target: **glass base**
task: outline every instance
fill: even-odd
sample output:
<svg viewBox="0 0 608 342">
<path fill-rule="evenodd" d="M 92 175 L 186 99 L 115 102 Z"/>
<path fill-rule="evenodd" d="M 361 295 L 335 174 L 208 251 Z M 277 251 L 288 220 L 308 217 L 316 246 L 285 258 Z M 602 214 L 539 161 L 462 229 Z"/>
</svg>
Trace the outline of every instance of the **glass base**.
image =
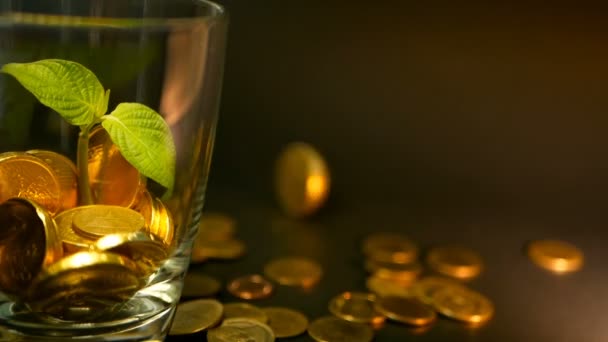
<svg viewBox="0 0 608 342">
<path fill-rule="evenodd" d="M 85 307 L 70 308 L 64 316 L 60 318 L 44 314 L 31 312 L 25 306 L 0 298 L 0 341 L 63 341 L 70 339 L 85 341 L 135 341 L 162 340 L 168 332 L 170 325 L 181 291 L 183 276 L 187 268 L 188 258 L 183 256 L 169 259 L 155 276 L 151 279 L 150 284 L 140 291 L 129 301 L 121 305 L 101 310 Z"/>
</svg>

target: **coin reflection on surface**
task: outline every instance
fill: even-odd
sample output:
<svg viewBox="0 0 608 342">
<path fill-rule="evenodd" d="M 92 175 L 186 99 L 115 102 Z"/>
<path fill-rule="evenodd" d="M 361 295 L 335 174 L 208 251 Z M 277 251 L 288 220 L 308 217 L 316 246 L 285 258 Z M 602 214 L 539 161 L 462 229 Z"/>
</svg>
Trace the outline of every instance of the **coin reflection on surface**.
<svg viewBox="0 0 608 342">
<path fill-rule="evenodd" d="M 141 193 L 140 189 L 145 188 L 145 182 L 140 174 L 122 155 L 116 146 L 112 142 L 108 134 L 102 126 L 98 126 L 90 132 L 89 143 L 88 170 L 92 194 L 95 202 L 99 204 L 114 205 L 125 207 L 130 207 L 136 204 Z"/>
<path fill-rule="evenodd" d="M 62 207 L 61 188 L 56 173 L 42 160 L 34 156 L 23 153 L 8 152 L 0 154 L 0 203 L 15 197 L 25 198 L 36 202 L 47 210 L 53 215 L 57 213 Z"/>
<path fill-rule="evenodd" d="M 61 243 L 57 234 L 57 228 L 49 212 L 34 202 L 20 198 L 14 198 L 0 204 L 0 292 L 15 298 L 23 298 L 34 279 L 43 269 L 61 258 L 63 253 Z"/>
</svg>

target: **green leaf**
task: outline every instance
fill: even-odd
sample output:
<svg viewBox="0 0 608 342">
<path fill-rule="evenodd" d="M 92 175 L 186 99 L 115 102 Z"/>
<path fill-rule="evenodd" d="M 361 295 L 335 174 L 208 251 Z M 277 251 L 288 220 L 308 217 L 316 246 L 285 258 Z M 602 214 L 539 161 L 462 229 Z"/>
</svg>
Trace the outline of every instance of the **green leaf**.
<svg viewBox="0 0 608 342">
<path fill-rule="evenodd" d="M 0 71 L 12 75 L 43 104 L 58 112 L 70 124 L 81 126 L 91 124 L 106 113 L 109 93 L 105 93 L 103 87 L 95 75 L 80 63 L 56 59 L 48 59 L 30 63 L 11 63 L 4 65 Z"/>
<path fill-rule="evenodd" d="M 165 187 L 171 192 L 174 184 L 176 151 L 172 136 L 168 125 L 160 115 L 150 108 L 144 105 L 136 103 L 122 103 L 110 114 L 102 117 L 102 125 L 108 133 L 111 139 L 124 157 L 128 161 L 145 176 L 152 179 Z"/>
</svg>

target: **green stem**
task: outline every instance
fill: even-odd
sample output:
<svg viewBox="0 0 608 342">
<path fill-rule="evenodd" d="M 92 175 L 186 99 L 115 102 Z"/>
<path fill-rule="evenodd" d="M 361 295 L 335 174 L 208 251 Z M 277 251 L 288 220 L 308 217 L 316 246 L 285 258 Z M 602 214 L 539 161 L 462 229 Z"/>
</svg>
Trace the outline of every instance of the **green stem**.
<svg viewBox="0 0 608 342">
<path fill-rule="evenodd" d="M 77 165 L 79 173 L 78 184 L 80 205 L 88 205 L 93 204 L 93 200 L 89 181 L 88 166 L 88 156 L 89 136 L 89 132 L 93 125 L 83 126 L 79 135 L 77 149 Z"/>
</svg>

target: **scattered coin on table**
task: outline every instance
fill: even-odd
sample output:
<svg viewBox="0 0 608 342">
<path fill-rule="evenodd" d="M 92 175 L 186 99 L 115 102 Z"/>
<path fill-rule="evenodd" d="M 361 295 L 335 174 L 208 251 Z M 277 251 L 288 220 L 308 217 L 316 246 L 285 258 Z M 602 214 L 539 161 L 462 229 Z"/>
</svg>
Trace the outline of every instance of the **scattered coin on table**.
<svg viewBox="0 0 608 342">
<path fill-rule="evenodd" d="M 230 318 L 223 321 L 220 327 L 208 331 L 207 338 L 209 342 L 234 342 L 238 341 L 265 342 L 272 342 L 276 340 L 273 331 L 269 326 L 254 319 L 240 318 Z"/>
<path fill-rule="evenodd" d="M 182 293 L 182 297 L 188 298 L 197 297 L 208 297 L 216 295 L 220 291 L 221 287 L 221 282 L 217 279 L 208 275 L 203 274 L 195 272 L 188 272 L 184 278 Z"/>
<path fill-rule="evenodd" d="M 239 277 L 231 281 L 228 285 L 228 291 L 236 297 L 247 300 L 268 298 L 273 293 L 274 287 L 270 282 L 260 275 L 254 274 Z"/>
<path fill-rule="evenodd" d="M 376 310 L 375 305 L 377 297 L 376 295 L 371 293 L 351 292 L 346 292 L 334 297 L 329 304 L 329 311 L 334 315 L 345 320 L 357 323 L 368 323 L 377 326 L 383 323 L 386 318 Z"/>
<path fill-rule="evenodd" d="M 438 312 L 447 317 L 467 323 L 478 324 L 488 321 L 494 315 L 494 307 L 490 300 L 481 294 L 465 287 L 446 287 L 437 291 L 433 296 L 433 305 Z"/>
<path fill-rule="evenodd" d="M 391 320 L 415 326 L 427 325 L 436 320 L 437 315 L 432 308 L 415 299 L 395 296 L 388 296 L 386 297 L 381 297 L 377 300 L 375 308 L 379 312 Z"/>
<path fill-rule="evenodd" d="M 363 240 L 363 251 L 367 258 L 374 261 L 379 262 L 399 264 L 409 264 L 415 262 L 418 256 L 418 249 L 415 243 L 405 236 L 397 233 L 374 233 Z"/>
<path fill-rule="evenodd" d="M 427 255 L 427 263 L 431 269 L 443 275 L 465 280 L 474 278 L 482 272 L 483 264 L 481 256 L 476 252 L 470 248 L 459 246 L 439 246 L 431 249 Z"/>
<path fill-rule="evenodd" d="M 320 265 L 314 261 L 310 259 L 302 257 L 285 257 L 275 259 L 266 264 L 264 268 L 264 273 L 271 279 L 282 285 L 292 286 L 311 287 L 318 283 L 322 275 L 322 269 Z"/>
<path fill-rule="evenodd" d="M 221 303 L 213 299 L 199 299 L 178 304 L 169 335 L 182 335 L 191 334 L 211 328 L 221 321 L 223 311 L 223 307 Z"/>
<path fill-rule="evenodd" d="M 582 251 L 575 246 L 567 242 L 558 240 L 539 240 L 529 243 L 527 250 L 529 258 L 537 265 L 545 269 L 558 274 L 574 272 L 582 268 L 584 261 L 584 257 Z"/>
<path fill-rule="evenodd" d="M 278 307 L 267 307 L 262 309 L 268 318 L 268 325 L 273 331 L 276 338 L 285 338 L 297 336 L 306 332 L 308 325 L 308 318 L 303 313 L 288 308 Z"/>
<path fill-rule="evenodd" d="M 244 318 L 253 319 L 265 324 L 268 323 L 268 317 L 266 313 L 260 308 L 251 304 L 247 303 L 237 302 L 231 303 L 224 303 L 224 319 L 233 318 Z"/>
<path fill-rule="evenodd" d="M 372 328 L 368 325 L 350 322 L 336 317 L 328 316 L 319 318 L 311 322 L 308 328 L 308 333 L 315 341 L 324 342 L 367 342 L 372 341 L 374 334 Z"/>
</svg>

